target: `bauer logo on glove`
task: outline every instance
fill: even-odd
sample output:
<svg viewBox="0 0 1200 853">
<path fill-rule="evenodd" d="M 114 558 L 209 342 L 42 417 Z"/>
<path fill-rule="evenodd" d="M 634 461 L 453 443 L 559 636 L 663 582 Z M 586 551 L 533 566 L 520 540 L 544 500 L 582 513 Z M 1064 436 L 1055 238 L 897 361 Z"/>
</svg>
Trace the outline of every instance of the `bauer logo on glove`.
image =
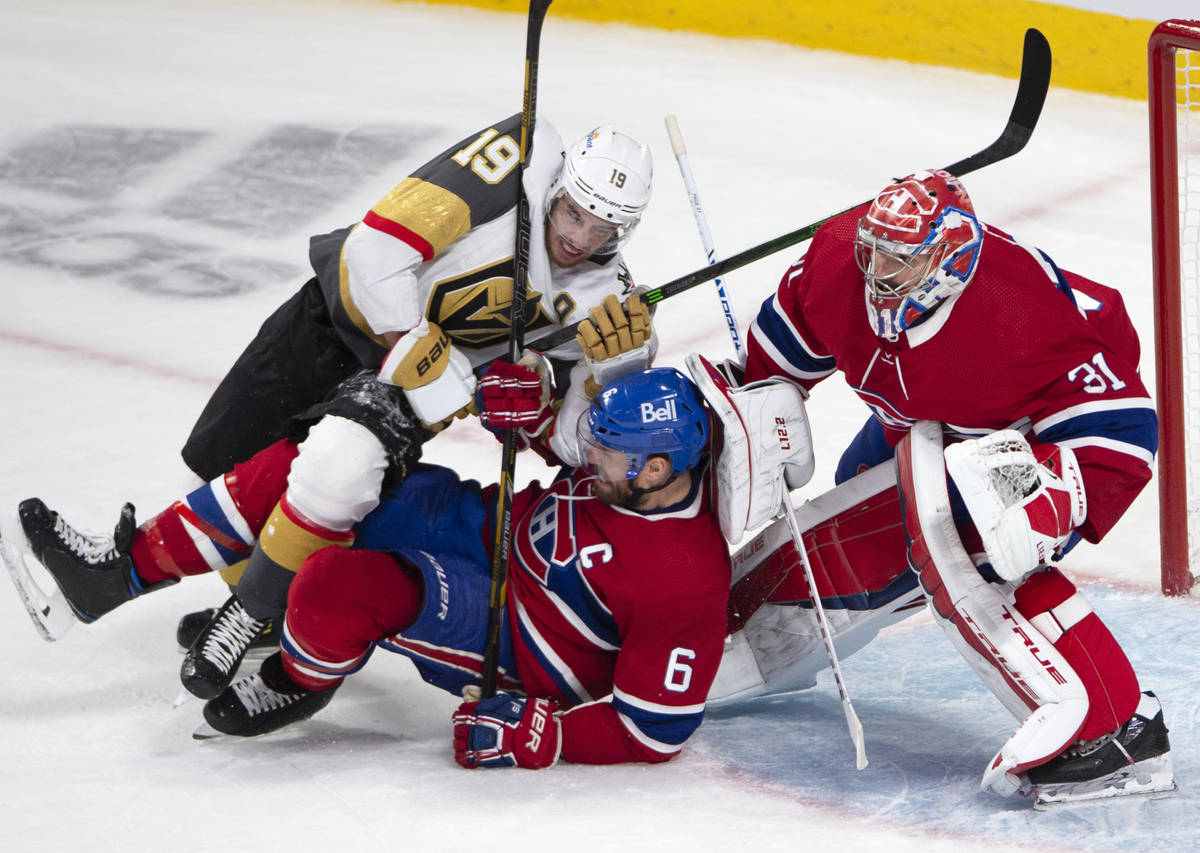
<svg viewBox="0 0 1200 853">
<path fill-rule="evenodd" d="M 435 425 L 453 417 L 472 403 L 475 389 L 475 377 L 468 359 L 452 343 L 448 335 L 436 324 L 423 317 L 418 325 L 400 337 L 385 358 L 378 375 L 379 381 L 401 387 L 418 418 L 426 425 Z"/>
<path fill-rule="evenodd" d="M 512 694 L 500 693 L 491 698 L 462 704 L 453 716 L 455 759 L 462 767 L 517 767 L 536 769 L 552 766 L 558 759 L 561 747 L 560 724 L 556 715 L 557 703 L 547 698 L 530 699 Z"/>
</svg>

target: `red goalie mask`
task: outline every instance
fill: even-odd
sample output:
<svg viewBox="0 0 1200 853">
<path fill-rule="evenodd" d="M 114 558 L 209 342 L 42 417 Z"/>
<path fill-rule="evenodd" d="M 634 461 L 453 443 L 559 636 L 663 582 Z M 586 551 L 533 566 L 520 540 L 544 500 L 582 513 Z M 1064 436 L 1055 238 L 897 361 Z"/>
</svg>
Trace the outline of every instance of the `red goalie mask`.
<svg viewBox="0 0 1200 853">
<path fill-rule="evenodd" d="M 881 191 L 859 222 L 855 245 L 856 262 L 864 274 L 868 312 L 875 334 L 894 341 L 900 333 L 923 320 L 934 307 L 964 289 L 974 274 L 983 234 L 964 186 L 956 177 L 942 170 L 913 173 Z"/>
</svg>

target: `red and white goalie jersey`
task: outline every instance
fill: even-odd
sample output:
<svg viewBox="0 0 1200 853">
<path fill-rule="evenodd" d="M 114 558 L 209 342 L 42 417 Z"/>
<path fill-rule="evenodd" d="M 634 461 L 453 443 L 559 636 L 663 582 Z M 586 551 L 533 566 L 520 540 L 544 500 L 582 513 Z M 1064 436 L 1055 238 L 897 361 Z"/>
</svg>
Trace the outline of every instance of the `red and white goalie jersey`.
<svg viewBox="0 0 1200 853">
<path fill-rule="evenodd" d="M 968 439 L 1008 427 L 1073 449 L 1083 471 L 1089 515 L 1078 531 L 1089 541 L 1098 541 L 1116 522 L 1151 476 L 1150 468 L 1157 445 L 1156 412 L 1138 373 L 1139 342 L 1117 291 L 1058 268 L 1045 253 L 987 225 L 974 276 L 966 287 L 892 342 L 876 336 L 868 319 L 863 274 L 856 263 L 853 244 L 857 223 L 869 207 L 865 205 L 833 218 L 819 230 L 804 258 L 785 273 L 776 294 L 765 301 L 748 335 L 746 382 L 774 375 L 788 376 L 808 388 L 838 370 L 871 410 L 878 426 L 868 426 L 848 451 L 859 456 L 842 462 L 850 475 L 880 461 L 918 419 L 942 421 L 952 433 Z"/>
<path fill-rule="evenodd" d="M 728 552 L 712 510 L 708 476 L 697 470 L 693 491 L 681 505 L 640 514 L 587 497 L 586 475 L 579 471 L 544 490 L 529 488 L 514 499 L 515 526 L 510 564 L 508 614 L 520 680 L 529 695 L 556 697 L 572 709 L 562 716 L 563 759 L 581 764 L 669 760 L 701 722 L 707 695 L 722 656 L 731 570 Z"/>
</svg>

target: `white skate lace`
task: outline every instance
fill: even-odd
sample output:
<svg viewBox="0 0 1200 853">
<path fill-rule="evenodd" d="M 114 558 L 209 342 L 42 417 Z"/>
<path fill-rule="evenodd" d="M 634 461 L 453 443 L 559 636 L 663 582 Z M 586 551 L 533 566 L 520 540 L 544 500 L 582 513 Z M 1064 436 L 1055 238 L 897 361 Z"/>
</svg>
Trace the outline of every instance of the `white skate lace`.
<svg viewBox="0 0 1200 853">
<path fill-rule="evenodd" d="M 202 649 L 204 658 L 215 664 L 224 673 L 229 673 L 261 630 L 266 621 L 251 617 L 241 606 L 236 599 L 227 610 L 219 616 L 216 624 L 205 639 Z"/>
<path fill-rule="evenodd" d="M 88 535 L 76 530 L 64 521 L 61 516 L 55 516 L 55 533 L 58 539 L 77 557 L 92 566 L 101 564 L 119 556 L 115 543 L 110 537 Z"/>
<path fill-rule="evenodd" d="M 237 681 L 232 687 L 240 702 L 252 717 L 271 711 L 284 708 L 298 700 L 300 694 L 283 694 L 271 689 L 264 682 L 258 673 L 248 678 Z"/>
</svg>

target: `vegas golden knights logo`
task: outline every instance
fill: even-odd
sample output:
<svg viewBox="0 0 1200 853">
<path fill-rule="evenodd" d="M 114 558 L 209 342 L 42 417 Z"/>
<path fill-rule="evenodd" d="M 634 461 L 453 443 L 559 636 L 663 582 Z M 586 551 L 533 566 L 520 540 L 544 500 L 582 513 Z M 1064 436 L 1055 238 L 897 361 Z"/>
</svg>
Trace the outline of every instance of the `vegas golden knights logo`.
<svg viewBox="0 0 1200 853">
<path fill-rule="evenodd" d="M 513 258 L 456 277 L 436 282 L 430 293 L 427 316 L 447 333 L 457 345 L 470 349 L 481 349 L 507 343 L 509 331 L 509 310 L 512 299 Z M 529 289 L 526 304 L 526 334 L 555 323 L 540 306 L 540 293 Z M 560 306 L 556 299 L 555 310 L 569 314 L 575 304 Z"/>
</svg>

